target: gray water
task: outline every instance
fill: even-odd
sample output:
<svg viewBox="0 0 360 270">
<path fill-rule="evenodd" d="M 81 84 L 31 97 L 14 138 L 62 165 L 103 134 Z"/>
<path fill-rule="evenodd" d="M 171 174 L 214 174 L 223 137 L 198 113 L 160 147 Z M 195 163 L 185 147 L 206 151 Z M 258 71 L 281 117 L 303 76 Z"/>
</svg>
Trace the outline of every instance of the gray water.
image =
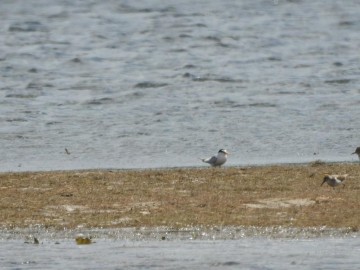
<svg viewBox="0 0 360 270">
<path fill-rule="evenodd" d="M 359 239 L 346 238 L 334 239 L 330 238 L 317 240 L 299 240 L 279 239 L 275 240 L 246 238 L 241 240 L 219 241 L 204 240 L 194 241 L 151 241 L 131 242 L 103 240 L 92 245 L 80 246 L 75 245 L 73 241 L 53 242 L 45 242 L 39 245 L 30 245 L 16 240 L 0 242 L 2 252 L 0 256 L 1 269 L 145 269 L 286 269 L 359 269 L 360 265 L 359 255 L 360 249 Z"/>
<path fill-rule="evenodd" d="M 203 230 L 199 228 L 194 228 L 181 231 L 170 231 L 159 228 L 151 230 L 147 229 L 95 230 L 86 232 L 95 237 L 92 245 L 75 245 L 75 231 L 54 232 L 41 230 L 34 230 L 32 235 L 38 238 L 40 244 L 31 244 L 31 237 L 24 237 L 24 231 L 0 232 L 0 261 L 1 269 L 352 269 L 357 270 L 360 266 L 359 254 L 360 250 L 359 233 L 336 230 L 330 230 L 325 228 L 304 230 L 296 229 L 227 228 L 212 230 Z"/>
<path fill-rule="evenodd" d="M 0 171 L 112 168 L 145 168 L 201 165 L 198 158 L 215 154 L 220 147 L 232 152 L 227 165 L 238 165 L 318 161 L 357 161 L 357 157 L 350 155 L 360 143 L 360 90 L 359 86 L 360 34 L 360 2 L 356 0 L 301 1 L 297 0 L 244 0 L 240 1 L 190 0 L 87 1 L 1 0 L 0 6 Z M 40 236 L 40 245 L 24 244 L 24 239 L 0 239 L 0 269 L 194 269 L 359 269 L 359 237 L 331 237 L 288 239 L 270 239 L 260 236 L 231 239 L 190 239 L 148 240 L 98 238 L 94 245 L 76 246 L 72 238 L 46 238 Z"/>
<path fill-rule="evenodd" d="M 2 0 L 0 7 L 0 171 L 111 168 L 140 168 L 202 165 L 198 158 L 215 154 L 219 148 L 225 148 L 232 153 L 227 165 L 238 165 L 301 162 L 307 162 L 320 159 L 327 161 L 357 161 L 357 157 L 351 154 L 360 143 L 360 90 L 359 86 L 360 36 L 360 3 L 356 0 L 303 1 L 291 0 L 194 1 L 186 0 L 92 1 Z"/>
</svg>

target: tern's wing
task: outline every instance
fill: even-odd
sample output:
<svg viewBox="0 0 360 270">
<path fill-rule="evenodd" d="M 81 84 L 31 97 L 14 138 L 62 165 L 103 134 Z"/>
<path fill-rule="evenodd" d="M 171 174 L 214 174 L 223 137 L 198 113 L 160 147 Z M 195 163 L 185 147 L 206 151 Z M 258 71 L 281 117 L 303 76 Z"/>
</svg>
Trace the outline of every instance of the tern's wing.
<svg viewBox="0 0 360 270">
<path fill-rule="evenodd" d="M 205 159 L 203 159 L 203 162 L 211 164 L 215 164 L 217 160 L 217 157 L 216 156 L 212 156 L 212 157 Z"/>
</svg>

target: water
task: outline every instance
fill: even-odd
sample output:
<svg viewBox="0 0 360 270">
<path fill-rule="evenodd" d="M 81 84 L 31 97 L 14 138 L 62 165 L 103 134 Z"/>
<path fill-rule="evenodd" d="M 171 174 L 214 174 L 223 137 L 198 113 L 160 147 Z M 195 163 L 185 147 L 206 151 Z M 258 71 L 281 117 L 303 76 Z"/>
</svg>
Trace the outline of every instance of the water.
<svg viewBox="0 0 360 270">
<path fill-rule="evenodd" d="M 288 0 L 238 1 L 158 1 L 57 1 L 50 4 L 47 0 L 5 1 L 0 3 L 0 116 L 0 171 L 106 168 L 140 168 L 202 165 L 198 158 L 215 154 L 219 148 L 227 148 L 232 154 L 227 165 L 240 165 L 314 161 L 318 159 L 330 161 L 356 161 L 358 157 L 350 155 L 359 144 L 360 94 L 359 82 L 360 6 L 358 1 L 292 1 Z M 71 154 L 65 154 L 65 147 Z"/>
<path fill-rule="evenodd" d="M 145 168 L 201 165 L 197 157 L 206 157 L 217 152 L 219 148 L 227 148 L 232 154 L 227 165 L 261 164 L 311 161 L 319 159 L 330 161 L 356 161 L 357 157 L 350 155 L 359 144 L 360 94 L 359 82 L 360 20 L 360 2 L 355 0 L 304 1 L 288 0 L 197 1 L 183 0 L 95 1 L 1 0 L 0 8 L 0 171 L 16 171 L 101 168 Z M 359 269 L 359 238 L 331 237 L 308 239 L 274 239 L 245 237 L 240 239 L 198 240 L 187 239 L 127 241 L 99 238 L 93 246 L 75 246 L 74 240 L 44 238 L 41 245 L 29 245 L 18 239 L 2 239 L 0 246 L 0 264 L 2 269 L 159 269 L 224 269 Z"/>
<path fill-rule="evenodd" d="M 355 269 L 359 269 L 360 265 L 359 255 L 360 247 L 359 234 L 328 230 L 315 230 L 304 231 L 293 229 L 288 230 L 284 229 L 263 231 L 255 228 L 226 228 L 222 230 L 209 231 L 196 229 L 179 232 L 172 232 L 161 230 L 135 230 L 131 229 L 113 230 L 99 230 L 90 232 L 96 236 L 94 244 L 77 246 L 73 238 L 69 238 L 72 232 L 47 232 L 37 233 L 40 245 L 25 243 L 23 235 L 2 233 L 0 239 L 0 261 L 1 269 Z"/>
<path fill-rule="evenodd" d="M 244 239 L 229 241 L 156 241 L 138 242 L 104 241 L 89 246 L 78 246 L 69 241 L 58 244 L 51 242 L 37 246 L 24 244 L 18 241 L 8 241 L 0 244 L 6 251 L 1 256 L 2 269 L 144 269 L 355 269 L 359 269 L 360 265 L 358 255 L 360 250 L 358 239 L 324 239 L 316 241 L 312 240 L 277 240 L 255 239 Z"/>
<path fill-rule="evenodd" d="M 82 246 L 77 246 L 71 241 L 65 241 L 58 244 L 54 242 L 46 242 L 38 246 L 25 244 L 20 241 L 10 241 L 2 242 L 1 246 L 4 251 L 0 254 L 2 269 L 145 269 L 355 269 L 359 269 L 360 263 L 358 255 L 360 250 L 359 245 L 359 239 L 337 239 L 305 240 L 277 240 L 255 239 L 248 239 L 225 241 L 151 241 L 139 242 L 105 241 L 98 242 L 92 245 Z"/>
</svg>

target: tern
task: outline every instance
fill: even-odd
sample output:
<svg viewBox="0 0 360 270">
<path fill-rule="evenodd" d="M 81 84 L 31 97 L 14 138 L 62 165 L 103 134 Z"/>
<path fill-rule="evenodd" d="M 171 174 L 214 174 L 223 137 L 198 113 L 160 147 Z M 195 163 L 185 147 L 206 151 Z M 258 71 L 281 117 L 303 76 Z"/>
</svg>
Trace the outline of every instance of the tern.
<svg viewBox="0 0 360 270">
<path fill-rule="evenodd" d="M 217 156 L 213 156 L 209 158 L 204 159 L 200 159 L 205 163 L 207 163 L 214 167 L 223 165 L 227 160 L 227 156 L 229 153 L 224 149 L 220 149 L 218 152 Z"/>
</svg>

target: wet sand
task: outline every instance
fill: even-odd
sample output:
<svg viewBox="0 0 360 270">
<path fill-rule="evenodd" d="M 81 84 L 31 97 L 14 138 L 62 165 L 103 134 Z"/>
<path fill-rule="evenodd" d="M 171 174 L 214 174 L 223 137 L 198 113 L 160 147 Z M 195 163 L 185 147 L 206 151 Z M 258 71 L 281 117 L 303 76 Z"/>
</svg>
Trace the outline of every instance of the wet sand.
<svg viewBox="0 0 360 270">
<path fill-rule="evenodd" d="M 210 168 L 192 168 L 133 170 L 107 170 L 1 173 L 0 178 L 0 226 L 4 229 L 26 228 L 38 226 L 55 230 L 71 229 L 114 228 L 147 228 L 162 227 L 178 229 L 192 227 L 265 227 L 301 228 L 318 227 L 341 229 L 345 228 L 356 233 L 360 227 L 358 220 L 360 213 L 360 165 L 356 163 L 339 163 L 333 164 L 316 162 L 311 164 Z M 344 186 L 333 188 L 325 184 L 320 187 L 324 174 L 345 174 L 349 174 Z"/>
</svg>

